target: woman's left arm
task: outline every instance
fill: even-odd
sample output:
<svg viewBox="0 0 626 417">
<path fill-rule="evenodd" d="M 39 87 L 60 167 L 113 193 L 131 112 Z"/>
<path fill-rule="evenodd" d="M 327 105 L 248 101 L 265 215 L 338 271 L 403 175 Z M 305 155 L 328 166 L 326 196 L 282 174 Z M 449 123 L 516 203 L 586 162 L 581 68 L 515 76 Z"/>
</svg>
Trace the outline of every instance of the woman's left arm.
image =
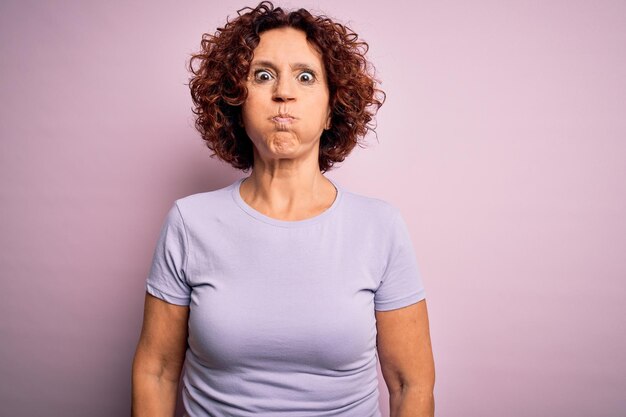
<svg viewBox="0 0 626 417">
<path fill-rule="evenodd" d="M 377 326 L 377 346 L 379 359 L 384 379 L 389 390 L 390 402 L 390 417 L 434 417 L 434 393 L 435 373 L 434 362 L 431 344 L 426 300 L 424 299 L 409 306 L 389 311 L 375 311 Z"/>
</svg>

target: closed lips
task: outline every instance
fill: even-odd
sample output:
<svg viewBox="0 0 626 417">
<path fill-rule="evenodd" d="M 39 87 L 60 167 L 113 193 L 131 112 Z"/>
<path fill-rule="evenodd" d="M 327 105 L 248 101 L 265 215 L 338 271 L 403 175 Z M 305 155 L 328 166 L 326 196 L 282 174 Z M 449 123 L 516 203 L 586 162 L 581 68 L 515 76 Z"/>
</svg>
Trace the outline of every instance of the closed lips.
<svg viewBox="0 0 626 417">
<path fill-rule="evenodd" d="M 294 119 L 293 117 L 289 116 L 275 116 L 271 119 L 277 122 L 284 123 L 292 122 Z"/>
</svg>

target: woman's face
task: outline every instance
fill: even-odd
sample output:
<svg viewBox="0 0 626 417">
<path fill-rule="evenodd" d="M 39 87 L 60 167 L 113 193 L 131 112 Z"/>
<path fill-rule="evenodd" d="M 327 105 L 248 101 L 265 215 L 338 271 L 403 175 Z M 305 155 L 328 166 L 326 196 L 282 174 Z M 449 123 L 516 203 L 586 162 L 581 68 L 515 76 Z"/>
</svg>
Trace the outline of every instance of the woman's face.
<svg viewBox="0 0 626 417">
<path fill-rule="evenodd" d="M 255 149 L 263 159 L 279 159 L 303 157 L 319 151 L 319 140 L 324 129 L 330 121 L 329 94 L 325 71 L 321 56 L 307 40 L 304 32 L 293 28 L 280 28 L 266 31 L 260 34 L 260 42 L 254 51 L 247 82 L 248 96 L 242 107 L 242 119 L 246 132 L 254 144 Z"/>
</svg>

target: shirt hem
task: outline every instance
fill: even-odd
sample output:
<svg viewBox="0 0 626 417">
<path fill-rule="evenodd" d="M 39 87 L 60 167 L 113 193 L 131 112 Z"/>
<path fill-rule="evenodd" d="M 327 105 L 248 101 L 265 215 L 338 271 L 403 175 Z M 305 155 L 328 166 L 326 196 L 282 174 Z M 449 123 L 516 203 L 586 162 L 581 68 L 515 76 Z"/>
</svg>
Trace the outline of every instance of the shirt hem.
<svg viewBox="0 0 626 417">
<path fill-rule="evenodd" d="M 157 288 L 148 282 L 146 285 L 146 290 L 149 294 L 154 296 L 158 298 L 171 304 L 187 306 L 190 304 L 190 297 L 185 298 L 171 295 Z"/>
<path fill-rule="evenodd" d="M 375 311 L 387 311 L 397 309 L 411 305 L 416 303 L 426 298 L 425 290 L 423 289 L 418 292 L 407 297 L 397 300 L 385 302 L 379 302 L 375 304 Z"/>
</svg>

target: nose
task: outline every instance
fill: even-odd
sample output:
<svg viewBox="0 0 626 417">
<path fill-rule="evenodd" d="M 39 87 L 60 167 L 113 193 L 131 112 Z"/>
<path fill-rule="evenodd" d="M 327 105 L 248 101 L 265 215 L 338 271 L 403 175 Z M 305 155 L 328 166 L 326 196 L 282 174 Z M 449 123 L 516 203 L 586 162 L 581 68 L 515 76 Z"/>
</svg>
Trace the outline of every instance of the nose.
<svg viewBox="0 0 626 417">
<path fill-rule="evenodd" d="M 272 99 L 280 102 L 285 101 L 290 101 L 295 99 L 295 89 L 293 85 L 292 80 L 288 77 L 283 76 L 276 81 Z"/>
</svg>

